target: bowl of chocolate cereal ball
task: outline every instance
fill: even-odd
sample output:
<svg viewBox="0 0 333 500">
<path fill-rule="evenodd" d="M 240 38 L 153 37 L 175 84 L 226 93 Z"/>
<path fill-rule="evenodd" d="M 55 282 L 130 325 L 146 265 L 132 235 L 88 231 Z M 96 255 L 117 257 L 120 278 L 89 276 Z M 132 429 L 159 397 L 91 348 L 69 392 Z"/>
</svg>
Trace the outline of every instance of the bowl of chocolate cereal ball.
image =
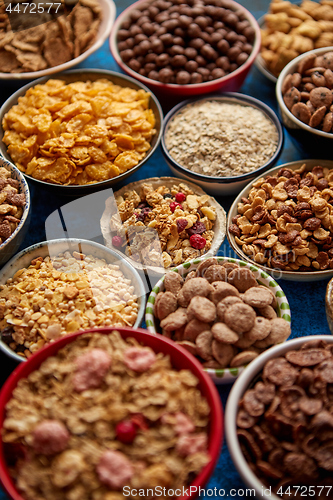
<svg viewBox="0 0 333 500">
<path fill-rule="evenodd" d="M 109 35 L 116 16 L 116 6 L 113 0 L 76 0 L 72 2 L 38 4 L 38 12 L 36 12 L 36 4 L 32 2 L 23 3 L 13 1 L 2 13 L 2 24 L 0 30 L 0 35 L 2 42 L 0 54 L 0 80 L 30 80 L 72 68 L 82 62 L 101 47 Z"/>
<path fill-rule="evenodd" d="M 333 84 L 333 47 L 322 47 L 301 55 L 289 63 L 281 72 L 276 85 L 276 95 L 282 120 L 291 133 L 301 140 L 305 146 L 314 146 L 318 149 L 322 146 L 332 146 L 333 134 L 333 96 L 332 92 Z"/>
<path fill-rule="evenodd" d="M 237 380 L 232 388 L 227 401 L 225 416 L 225 429 L 227 442 L 233 462 L 245 484 L 254 490 L 257 497 L 274 499 L 296 497 L 298 491 L 310 497 L 310 492 L 331 491 L 333 484 L 332 478 L 333 462 L 332 432 L 333 426 L 332 411 L 333 336 L 325 335 L 316 335 L 293 339 L 281 345 L 273 347 L 258 357 Z"/>
<path fill-rule="evenodd" d="M 220 94 L 213 94 L 208 97 L 199 97 L 182 102 L 169 111 L 164 120 L 162 139 L 162 150 L 167 163 L 172 171 L 179 177 L 195 182 L 208 192 L 217 195 L 227 195 L 238 193 L 246 184 L 260 173 L 265 171 L 275 165 L 281 152 L 284 137 L 282 127 L 278 118 L 271 108 L 262 102 L 252 97 L 237 93 L 227 92 Z"/>
<path fill-rule="evenodd" d="M 260 49 L 260 28 L 254 17 L 241 5 L 232 0 L 204 1 L 196 1 L 180 4 L 175 0 L 168 2 L 161 0 L 139 0 L 124 11 L 115 22 L 110 37 L 110 50 L 116 61 L 123 71 L 142 82 L 159 95 L 190 96 L 221 90 L 228 91 L 236 91 L 241 87 Z"/>
<path fill-rule="evenodd" d="M 0 266 L 8 261 L 18 249 L 22 243 L 30 222 L 30 192 L 27 182 L 21 172 L 12 164 L 1 157 L 0 162 Z"/>
<path fill-rule="evenodd" d="M 294 281 L 316 281 L 333 277 L 333 228 L 331 219 L 333 212 L 331 190 L 333 183 L 333 162 L 328 160 L 311 160 L 305 159 L 292 162 L 275 167 L 248 184 L 235 199 L 228 214 L 227 225 L 227 235 L 230 245 L 240 258 L 259 266 L 277 279 L 281 278 Z"/>
<path fill-rule="evenodd" d="M 290 324 L 291 320 L 289 303 L 281 287 L 264 271 L 253 265 L 237 259 L 217 256 L 196 259 L 168 271 L 152 290 L 146 308 L 146 324 L 149 331 L 171 339 L 184 348 L 201 362 L 204 369 L 217 384 L 231 384 L 260 353 L 273 345 L 285 342 L 291 333 Z"/>
<path fill-rule="evenodd" d="M 80 330 L 105 326 L 125 326 L 138 327 L 143 319 L 145 307 L 145 288 L 142 280 L 135 269 L 111 250 L 95 242 L 81 239 L 70 238 L 42 242 L 31 246 L 16 255 L 3 267 L 0 280 L 1 287 L 0 294 L 1 317 L 0 322 L 0 347 L 3 352 L 18 362 L 24 361 L 41 348 L 60 338 Z"/>
<path fill-rule="evenodd" d="M 100 498 L 119 498 L 136 491 L 147 492 L 144 497 L 151 500 L 157 496 L 149 493 L 165 491 L 165 496 L 170 499 L 180 498 L 194 500 L 199 487 L 204 487 L 212 474 L 220 454 L 223 436 L 223 409 L 217 390 L 198 362 L 183 349 L 170 340 L 151 334 L 144 330 L 127 327 L 110 327 L 76 333 L 60 339 L 47 346 L 17 368 L 4 385 L 0 397 L 0 424 L 1 430 L 0 451 L 0 478 L 5 491 L 12 500 L 43 498 L 49 500 L 77 495 L 81 498 L 94 498 L 97 489 Z M 182 497 L 181 491 L 190 492 Z"/>
</svg>

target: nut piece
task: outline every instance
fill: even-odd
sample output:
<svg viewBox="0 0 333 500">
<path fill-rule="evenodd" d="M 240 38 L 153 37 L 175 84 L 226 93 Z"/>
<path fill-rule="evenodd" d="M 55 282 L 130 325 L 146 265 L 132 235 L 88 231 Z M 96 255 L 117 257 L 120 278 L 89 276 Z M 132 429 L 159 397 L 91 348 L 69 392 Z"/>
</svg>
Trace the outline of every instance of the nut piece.
<svg viewBox="0 0 333 500">
<path fill-rule="evenodd" d="M 256 316 L 255 312 L 252 307 L 251 307 L 246 304 L 236 303 L 227 308 L 224 317 L 225 323 L 232 329 L 237 333 L 241 333 L 249 331 L 253 327 Z"/>
<path fill-rule="evenodd" d="M 162 320 L 177 309 L 177 300 L 174 294 L 169 291 L 165 292 L 159 292 L 156 298 L 154 310 L 154 314 L 156 315 L 159 320 Z"/>
<path fill-rule="evenodd" d="M 167 272 L 164 279 L 164 284 L 165 290 L 170 292 L 177 296 L 178 293 L 181 289 L 183 285 L 184 281 L 183 279 L 178 273 L 174 272 Z"/>
<path fill-rule="evenodd" d="M 240 293 L 244 293 L 249 288 L 257 286 L 257 282 L 253 273 L 250 269 L 246 268 L 238 268 L 230 272 L 228 276 L 228 283 L 236 287 Z"/>
<path fill-rule="evenodd" d="M 215 323 L 212 327 L 211 330 L 213 334 L 214 338 L 220 342 L 228 344 L 233 344 L 238 341 L 239 337 L 234 331 L 229 328 L 226 324 L 218 322 L 219 323 Z"/>
<path fill-rule="evenodd" d="M 214 304 L 208 299 L 205 297 L 196 296 L 192 298 L 190 303 L 187 309 L 187 315 L 188 319 L 192 319 L 193 317 L 197 319 L 202 322 L 209 323 L 214 321 L 216 317 L 216 308 Z"/>
</svg>

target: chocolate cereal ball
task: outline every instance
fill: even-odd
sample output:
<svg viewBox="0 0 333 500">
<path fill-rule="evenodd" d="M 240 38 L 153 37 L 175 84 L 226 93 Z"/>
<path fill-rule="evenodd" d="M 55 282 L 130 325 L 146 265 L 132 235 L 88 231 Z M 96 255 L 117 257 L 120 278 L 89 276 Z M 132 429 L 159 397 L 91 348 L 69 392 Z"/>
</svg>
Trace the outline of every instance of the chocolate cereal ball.
<svg viewBox="0 0 333 500">
<path fill-rule="evenodd" d="M 181 0 L 153 0 L 147 2 L 131 12 L 130 18 L 124 22 L 118 32 L 118 48 L 121 59 L 134 71 L 151 79 L 165 83 L 175 83 L 181 85 L 193 84 L 218 79 L 230 73 L 246 62 L 253 49 L 255 32 L 241 10 L 234 11 L 226 0 L 192 0 L 188 3 Z"/>
</svg>

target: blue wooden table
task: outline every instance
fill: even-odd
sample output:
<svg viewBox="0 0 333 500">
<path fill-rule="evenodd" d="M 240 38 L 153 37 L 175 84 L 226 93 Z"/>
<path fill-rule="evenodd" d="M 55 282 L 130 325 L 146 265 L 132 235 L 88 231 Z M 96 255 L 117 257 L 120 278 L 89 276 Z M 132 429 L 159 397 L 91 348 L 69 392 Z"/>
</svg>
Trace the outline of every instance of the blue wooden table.
<svg viewBox="0 0 333 500">
<path fill-rule="evenodd" d="M 325 292 L 328 280 L 312 283 L 299 283 L 280 280 L 280 284 L 285 292 L 290 303 L 292 322 L 292 337 L 298 337 L 313 334 L 330 334 L 325 314 Z M 64 197 L 60 197 L 49 191 L 43 191 L 30 184 L 32 199 L 32 216 L 28 233 L 21 249 L 46 239 L 45 222 L 52 213 L 72 200 Z M 199 498 L 221 498 L 224 489 L 225 496 L 240 499 L 246 496 L 246 487 L 240 478 L 232 462 L 225 441 L 217 467 L 206 489 L 212 489 L 217 488 L 216 492 L 209 491 L 209 496 L 202 496 Z M 104 208 L 104 201 L 109 192 L 102 192 L 94 199 L 94 203 L 90 202 L 88 197 L 85 206 L 85 211 L 77 214 L 77 236 L 98 241 L 102 237 L 99 233 L 99 218 Z M 255 97 L 263 101 L 276 111 L 275 88 L 274 84 L 266 79 L 254 66 L 239 92 Z M 308 150 L 306 145 L 298 142 L 285 131 L 285 142 L 278 164 L 283 164 L 291 161 L 309 158 L 333 159 L 328 150 Z M 156 176 L 168 176 L 172 175 L 162 155 L 160 146 L 153 156 L 141 169 L 129 177 L 123 184 Z M 120 71 L 110 53 L 108 41 L 99 50 L 78 67 L 85 68 L 96 68 Z M 241 0 L 241 4 L 248 8 L 257 19 L 267 12 L 269 4 L 269 0 Z M 17 365 L 2 353 L 0 353 L 0 386 Z M 21 85 L 16 83 L 1 83 L 1 103 Z M 233 196 L 216 197 L 227 212 L 233 200 Z M 235 256 L 226 240 L 221 246 L 218 255 Z M 231 386 L 220 386 L 218 389 L 224 406 Z M 127 0 L 116 0 L 118 14 L 133 2 Z M 52 240 L 52 228 L 48 223 L 47 238 Z M 8 500 L 6 495 L 0 490 L 0 500 Z M 171 106 L 169 102 L 169 108 L 164 107 L 165 114 Z M 216 493 L 220 489 L 220 496 Z"/>
</svg>

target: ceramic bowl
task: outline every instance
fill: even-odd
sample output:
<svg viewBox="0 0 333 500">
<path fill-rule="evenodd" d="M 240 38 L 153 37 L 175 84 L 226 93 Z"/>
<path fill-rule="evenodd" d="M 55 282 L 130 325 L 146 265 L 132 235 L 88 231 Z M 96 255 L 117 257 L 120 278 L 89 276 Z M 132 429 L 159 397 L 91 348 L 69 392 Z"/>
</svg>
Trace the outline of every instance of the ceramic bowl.
<svg viewBox="0 0 333 500">
<path fill-rule="evenodd" d="M 276 279 L 283 279 L 292 281 L 311 282 L 329 278 L 333 276 L 333 269 L 327 269 L 319 271 L 306 272 L 298 271 L 288 271 L 277 269 L 273 269 L 263 264 L 259 266 Z M 232 248 L 240 258 L 251 263 L 255 263 L 252 259 L 242 251 L 241 247 L 236 243 L 235 236 L 229 232 L 229 228 L 232 223 L 232 218 L 236 216 L 238 213 L 237 207 L 243 197 L 247 197 L 253 185 L 261 176 L 259 176 L 248 184 L 239 194 L 234 201 L 228 213 L 227 222 L 227 238 Z M 294 170 L 296 170 L 304 164 L 306 165 L 306 170 L 309 171 L 314 167 L 318 165 L 332 169 L 333 167 L 333 161 L 327 160 L 306 160 L 299 160 L 277 166 L 265 172 L 265 176 L 276 175 L 281 168 L 288 168 Z"/>
<path fill-rule="evenodd" d="M 111 71 L 96 69 L 77 69 L 63 73 L 52 75 L 52 79 L 62 79 L 66 84 L 81 81 L 95 81 L 99 79 L 108 79 L 113 83 L 122 87 L 126 87 L 138 90 L 142 89 L 150 93 L 150 97 L 149 106 L 154 113 L 156 122 L 155 126 L 156 132 L 151 141 L 150 147 L 145 156 L 137 165 L 123 173 L 111 179 L 97 182 L 93 184 L 77 185 L 67 185 L 55 184 L 35 179 L 31 176 L 24 174 L 31 181 L 41 188 L 46 188 L 51 189 L 56 193 L 63 195 L 77 196 L 86 194 L 111 187 L 125 179 L 143 166 L 143 165 L 154 153 L 159 144 L 162 132 L 163 113 L 160 105 L 156 97 L 141 83 L 125 75 Z M 17 104 L 19 98 L 24 95 L 30 88 L 40 84 L 46 83 L 50 78 L 44 77 L 27 84 L 14 93 L 2 106 L 0 110 L 0 153 L 3 157 L 12 162 L 11 158 L 7 151 L 7 147 L 2 140 L 4 133 L 3 129 L 1 125 L 4 117 L 11 107 Z"/>
<path fill-rule="evenodd" d="M 0 166 L 5 168 L 11 172 L 11 177 L 19 182 L 19 192 L 24 194 L 26 199 L 23 214 L 17 227 L 10 237 L 0 244 L 0 265 L 1 265 L 8 261 L 18 249 L 23 241 L 30 222 L 30 191 L 27 182 L 21 172 L 10 162 L 0 157 Z"/>
<path fill-rule="evenodd" d="M 290 307 L 286 296 L 281 287 L 265 272 L 261 269 L 255 266 L 240 260 L 221 256 L 216 256 L 218 262 L 230 262 L 238 264 L 241 267 L 245 267 L 251 270 L 254 274 L 258 283 L 269 288 L 274 292 L 277 303 L 276 313 L 278 317 L 281 317 L 290 323 L 291 322 Z M 159 333 L 154 311 L 155 300 L 158 293 L 164 291 L 164 277 L 157 282 L 148 299 L 145 316 L 146 325 L 149 332 L 156 334 Z M 245 370 L 246 366 L 240 366 L 242 367 L 219 369 L 204 369 L 217 384 L 232 384 L 240 374 Z M 198 266 L 205 258 L 199 258 L 176 267 L 173 271 L 179 273 L 184 279 L 190 271 L 196 270 Z"/>
<path fill-rule="evenodd" d="M 259 52 L 254 62 L 254 64 L 259 71 L 270 81 L 275 84 L 277 80 L 277 77 L 272 73 L 268 69 L 266 64 L 261 55 L 261 52 Z M 265 29 L 265 15 L 262 15 L 257 21 L 261 30 Z"/>
<path fill-rule="evenodd" d="M 260 48 L 261 39 L 260 30 L 257 22 L 250 12 L 241 5 L 231 0 L 228 2 L 228 6 L 231 10 L 240 11 L 244 14 L 246 19 L 255 30 L 255 38 L 252 51 L 247 61 L 234 71 L 223 77 L 210 81 L 197 84 L 188 84 L 184 85 L 174 84 L 164 84 L 155 80 L 143 76 L 139 73 L 135 72 L 121 59 L 118 48 L 118 33 L 123 23 L 129 19 L 132 11 L 135 9 L 140 9 L 142 5 L 146 5 L 146 0 L 139 0 L 123 11 L 117 19 L 112 29 L 110 37 L 110 50 L 117 63 L 123 71 L 146 85 L 154 91 L 158 96 L 166 95 L 178 97 L 187 96 L 186 97 L 218 91 L 235 91 L 239 90 L 252 66 Z"/>
<path fill-rule="evenodd" d="M 163 153 L 167 163 L 174 174 L 184 179 L 195 182 L 208 192 L 218 196 L 238 193 L 248 182 L 267 170 L 273 166 L 277 161 L 282 149 L 284 137 L 283 130 L 279 120 L 273 110 L 264 103 L 252 97 L 237 93 L 224 93 L 222 94 L 213 94 L 206 98 L 200 97 L 195 99 L 184 101 L 177 105 L 166 115 L 163 126 L 162 140 L 161 144 Z M 176 115 L 189 105 L 195 103 L 204 102 L 205 100 L 214 101 L 231 104 L 250 106 L 263 112 L 266 117 L 274 124 L 278 134 L 278 142 L 276 150 L 269 160 L 257 169 L 243 175 L 228 177 L 221 177 L 204 175 L 191 171 L 180 164 L 171 156 L 166 145 L 166 135 L 170 124 Z"/>
<path fill-rule="evenodd" d="M 179 370 L 188 369 L 195 375 L 199 381 L 198 389 L 204 395 L 211 410 L 208 441 L 208 451 L 211 457 L 210 461 L 193 480 L 186 493 L 180 497 L 180 500 L 194 500 L 197 496 L 196 492 L 207 483 L 214 470 L 220 454 L 223 437 L 223 411 L 219 395 L 213 383 L 201 368 L 200 363 L 183 349 L 173 342 L 160 336 L 153 335 L 144 330 L 127 328 L 103 328 L 92 331 L 107 334 L 116 329 L 123 338 L 134 338 L 142 345 L 150 347 L 156 353 L 162 353 L 169 356 L 174 369 Z M 13 391 L 20 380 L 27 377 L 34 371 L 48 358 L 54 355 L 63 347 L 85 333 L 92 333 L 87 331 L 73 334 L 60 339 L 40 350 L 25 363 L 20 365 L 9 378 L 3 387 L 0 394 L 0 429 L 2 428 L 5 417 L 5 406 L 12 396 Z M 23 500 L 10 476 L 4 450 L 4 443 L 0 439 L 0 480 L 7 494 L 11 500 Z"/>
<path fill-rule="evenodd" d="M 95 42 L 84 52 L 77 57 L 65 63 L 39 71 L 19 73 L 5 73 L 0 71 L 0 80 L 16 80 L 18 81 L 31 80 L 55 73 L 68 70 L 82 62 L 100 48 L 108 37 L 112 28 L 116 15 L 116 6 L 113 0 L 98 0 L 101 8 L 102 16 Z"/>
<path fill-rule="evenodd" d="M 73 252 L 75 251 L 103 259 L 108 263 L 118 265 L 126 278 L 131 280 L 131 284 L 135 287 L 135 293 L 138 298 L 138 315 L 133 327 L 139 327 L 144 316 L 146 295 L 145 287 L 140 277 L 135 269 L 127 262 L 123 258 L 122 261 L 116 253 L 102 245 L 91 241 L 80 239 L 71 238 L 69 239 L 61 239 L 41 242 L 27 248 L 16 255 L 2 268 L 0 279 L 0 284 L 5 284 L 18 270 L 28 267 L 33 259 L 40 257 L 52 256 L 54 257 L 61 253 L 68 251 Z M 6 343 L 0 340 L 0 349 L 10 357 L 18 362 L 26 361 L 25 359 L 12 350 Z"/>
<path fill-rule="evenodd" d="M 105 245 L 118 254 L 120 258 L 128 260 L 134 267 L 140 271 L 144 271 L 150 275 L 161 277 L 166 271 L 165 267 L 151 266 L 147 265 L 141 262 L 137 262 L 115 248 L 112 242 L 112 235 L 110 228 L 110 219 L 116 212 L 115 202 L 114 198 L 123 195 L 125 191 L 134 190 L 140 193 L 141 183 L 151 183 L 155 189 L 161 186 L 166 186 L 171 188 L 174 184 L 179 184 L 180 179 L 171 177 L 156 177 L 135 182 L 125 186 L 118 191 L 114 193 L 114 197 L 107 198 L 105 205 L 106 207 L 101 218 L 101 231 L 104 238 Z M 211 196 L 208 203 L 216 209 L 216 219 L 213 227 L 214 235 L 210 250 L 204 255 L 212 255 L 216 254 L 225 237 L 226 229 L 226 215 L 224 210 L 218 202 Z M 185 182 L 195 194 L 202 196 L 206 194 L 199 186 L 190 182 Z"/>
<path fill-rule="evenodd" d="M 327 285 L 325 299 L 325 304 L 326 316 L 329 328 L 332 334 L 333 334 L 333 278 L 332 278 Z"/>
<path fill-rule="evenodd" d="M 330 344 L 333 344 L 333 337 L 322 335 L 315 335 L 294 339 L 273 347 L 263 353 L 250 364 L 245 372 L 243 372 L 233 386 L 229 395 L 227 402 L 225 414 L 225 426 L 226 438 L 231 457 L 236 468 L 245 484 L 254 491 L 253 494 L 256 498 L 268 498 L 272 500 L 277 500 L 281 498 L 264 487 L 262 483 L 251 469 L 242 452 L 237 435 L 237 429 L 236 420 L 240 401 L 246 390 L 254 384 L 255 380 L 265 365 L 269 360 L 277 358 L 292 350 L 298 350 L 308 341 L 320 339 Z"/>
</svg>

